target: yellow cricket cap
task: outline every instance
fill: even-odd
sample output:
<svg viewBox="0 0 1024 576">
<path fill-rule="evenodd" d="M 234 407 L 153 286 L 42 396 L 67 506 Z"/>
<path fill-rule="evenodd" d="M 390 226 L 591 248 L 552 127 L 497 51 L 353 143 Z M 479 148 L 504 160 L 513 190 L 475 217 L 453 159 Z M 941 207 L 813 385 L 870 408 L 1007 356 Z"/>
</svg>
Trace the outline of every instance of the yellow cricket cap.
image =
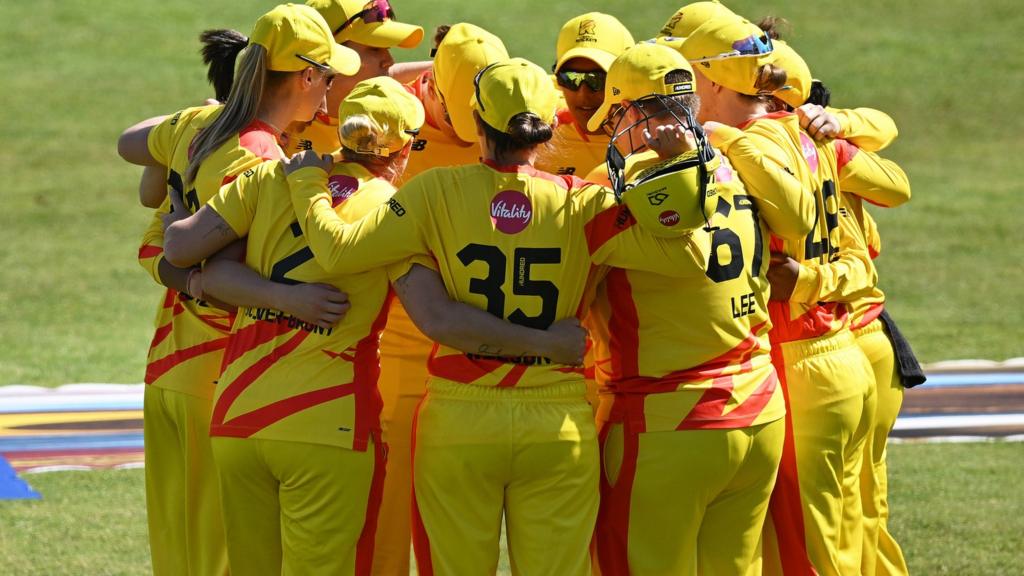
<svg viewBox="0 0 1024 576">
<path fill-rule="evenodd" d="M 477 26 L 466 23 L 460 23 L 452 26 L 437 48 L 433 63 L 433 73 L 435 89 L 446 108 L 457 136 L 465 142 L 476 142 L 476 128 L 472 113 L 471 102 L 474 92 L 474 79 L 479 71 L 489 65 L 510 58 L 502 41 L 496 36 Z"/>
<path fill-rule="evenodd" d="M 735 15 L 731 10 L 716 0 L 711 1 L 701 1 L 688 4 L 682 7 L 673 14 L 660 31 L 659 36 L 668 36 L 680 38 L 686 38 L 698 27 L 704 23 L 716 17 Z"/>
<path fill-rule="evenodd" d="M 530 112 L 536 115 L 547 124 L 553 124 L 559 101 L 559 93 L 552 83 L 548 74 L 536 64 L 521 58 L 512 58 L 491 65 L 482 70 L 475 82 L 476 90 L 472 100 L 473 108 L 488 125 L 505 133 L 512 118 L 521 113 Z"/>
<path fill-rule="evenodd" d="M 402 149 L 416 134 L 424 122 L 424 110 L 420 101 L 401 84 L 390 77 L 382 76 L 358 82 L 339 106 L 338 118 L 342 119 L 339 128 L 341 146 L 357 152 L 388 156 Z M 346 125 L 352 116 L 366 116 L 376 130 L 347 132 Z"/>
<path fill-rule="evenodd" d="M 796 108 L 804 104 L 810 96 L 811 87 L 813 79 L 807 63 L 803 59 L 792 47 L 782 40 L 773 40 L 774 48 L 774 64 L 785 70 L 787 77 L 786 86 L 774 93 L 775 96 L 790 106 Z"/>
<path fill-rule="evenodd" d="M 283 4 L 277 6 L 258 19 L 250 36 L 250 43 L 264 47 L 267 52 L 267 66 L 269 70 L 288 72 L 303 70 L 311 65 L 324 69 L 329 68 L 344 75 L 354 75 L 360 67 L 360 58 L 356 52 L 335 42 L 334 38 L 324 19 L 315 9 L 305 5 Z"/>
<path fill-rule="evenodd" d="M 711 81 L 734 91 L 750 95 L 757 95 L 763 93 L 756 85 L 762 65 L 774 63 L 773 42 L 758 26 L 740 17 L 734 15 L 714 18 L 706 22 L 693 31 L 682 45 L 683 56 Z"/>
<path fill-rule="evenodd" d="M 556 44 L 556 59 L 555 71 L 559 70 L 564 63 L 574 58 L 583 58 L 593 61 L 606 71 L 617 56 L 635 43 L 631 33 L 615 17 L 597 12 L 590 12 L 569 20 L 561 29 Z"/>
<path fill-rule="evenodd" d="M 423 27 L 394 21 L 395 13 L 388 0 L 309 0 L 305 3 L 317 10 L 324 18 L 338 43 L 349 41 L 368 46 L 380 48 L 413 48 L 420 43 L 424 35 Z"/>
<path fill-rule="evenodd" d="M 615 59 L 609 69 L 605 85 L 605 94 L 604 101 L 589 121 L 587 128 L 593 132 L 598 130 L 607 117 L 612 106 L 624 100 L 637 100 L 650 95 L 675 95 L 695 93 L 693 71 L 689 63 L 676 51 L 664 45 L 651 42 L 643 42 L 628 49 Z M 690 73 L 689 81 L 671 77 L 671 72 L 682 70 Z"/>
</svg>

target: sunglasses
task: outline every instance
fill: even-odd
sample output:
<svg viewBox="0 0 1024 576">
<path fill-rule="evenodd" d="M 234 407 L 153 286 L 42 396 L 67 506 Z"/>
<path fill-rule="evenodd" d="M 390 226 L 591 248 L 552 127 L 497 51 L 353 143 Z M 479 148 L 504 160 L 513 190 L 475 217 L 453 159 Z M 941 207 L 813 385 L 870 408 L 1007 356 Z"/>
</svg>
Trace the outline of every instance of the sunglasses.
<svg viewBox="0 0 1024 576">
<path fill-rule="evenodd" d="M 314 67 L 324 75 L 328 90 L 332 85 L 336 75 L 330 67 L 324 64 L 317 62 L 306 56 L 300 54 L 296 54 L 296 57 Z"/>
<path fill-rule="evenodd" d="M 395 13 L 388 0 L 374 0 L 369 3 L 365 9 L 355 14 L 333 31 L 335 36 L 361 18 L 365 24 L 383 22 L 388 19 L 394 19 Z"/>
<path fill-rule="evenodd" d="M 593 71 L 583 72 L 567 70 L 556 72 L 556 79 L 559 86 L 575 92 L 579 90 L 584 83 L 592 92 L 603 92 L 606 78 L 606 72 L 602 71 Z"/>
<path fill-rule="evenodd" d="M 713 61 L 737 57 L 762 56 L 770 53 L 775 49 L 770 37 L 766 35 L 758 36 L 753 35 L 733 43 L 731 51 L 708 57 L 691 60 L 689 61 L 693 63 L 697 63 Z"/>
</svg>

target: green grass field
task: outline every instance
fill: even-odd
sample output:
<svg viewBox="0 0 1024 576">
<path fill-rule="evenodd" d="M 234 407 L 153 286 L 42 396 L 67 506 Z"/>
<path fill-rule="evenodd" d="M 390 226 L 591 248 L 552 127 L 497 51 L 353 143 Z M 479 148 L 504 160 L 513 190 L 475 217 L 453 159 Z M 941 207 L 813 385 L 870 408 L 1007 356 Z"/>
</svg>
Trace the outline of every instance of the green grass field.
<svg viewBox="0 0 1024 576">
<path fill-rule="evenodd" d="M 255 17 L 273 3 L 222 0 L 168 2 L 112 0 L 100 8 L 90 2 L 43 0 L 35 2 L 5 2 L 0 8 L 0 74 L 6 86 L 0 133 L 2 139 L 0 209 L 0 382 L 51 385 L 82 381 L 139 382 L 158 289 L 135 263 L 136 246 L 149 214 L 136 203 L 137 168 L 125 165 L 115 154 L 115 139 L 123 128 L 140 119 L 200 102 L 209 93 L 197 53 L 197 35 L 203 28 L 229 26 L 248 32 Z M 1020 260 L 1024 231 L 1014 164 L 1022 155 L 1023 116 L 1011 112 L 1024 90 L 1024 64 L 1014 30 L 1024 27 L 1024 13 L 1013 0 L 927 2 L 867 0 L 859 3 L 806 0 L 772 3 L 737 0 L 729 5 L 752 18 L 781 13 L 793 22 L 792 40 L 818 75 L 832 86 L 837 105 L 879 107 L 895 116 L 902 136 L 887 154 L 904 165 L 914 185 L 914 201 L 897 211 L 876 211 L 887 246 L 878 266 L 892 309 L 924 360 L 975 357 L 998 359 L 1024 355 L 1024 325 L 1017 301 L 1024 276 Z M 679 0 L 657 0 L 640 9 L 625 1 L 547 3 L 537 0 L 503 3 L 500 12 L 489 2 L 397 0 L 399 16 L 432 29 L 437 23 L 469 20 L 502 36 L 511 52 L 550 65 L 558 27 L 567 19 L 595 6 L 620 17 L 639 39 L 652 36 L 679 4 Z M 415 50 L 394 52 L 402 60 L 426 58 L 426 42 Z"/>
<path fill-rule="evenodd" d="M 254 18 L 275 2 L 111 0 L 102 4 L 73 0 L 0 3 L 0 75 L 5 81 L 0 121 L 0 385 L 140 381 L 159 290 L 135 262 L 138 240 L 150 216 L 136 201 L 137 168 L 125 165 L 115 154 L 115 139 L 122 129 L 140 119 L 197 103 L 210 94 L 197 53 L 197 33 L 208 27 L 234 27 L 248 33 Z M 771 14 L 787 16 L 794 25 L 790 39 L 832 89 L 838 106 L 872 106 L 889 112 L 901 127 L 901 138 L 885 153 L 905 167 L 914 186 L 914 201 L 897 211 L 875 211 L 886 242 L 879 270 L 894 313 L 924 361 L 973 357 L 1000 359 L 1024 355 L 1024 324 L 1018 301 L 1024 274 L 1021 259 L 1024 230 L 1015 163 L 1024 155 L 1024 117 L 1013 112 L 1024 89 L 1024 62 L 1014 30 L 1024 28 L 1024 12 L 1014 0 L 924 2 L 920 0 L 855 2 L 799 0 L 771 3 L 735 0 L 728 5 L 754 19 Z M 962 445 L 902 445 L 892 448 L 893 531 L 904 545 L 914 574 L 980 575 L 1019 574 L 1024 570 L 1020 536 L 1024 531 L 1024 444 L 966 444 Z M 147 574 L 142 471 L 37 474 L 28 478 L 47 497 L 41 502 L 0 503 L 0 574 Z M 641 7 L 624 0 L 555 3 L 532 0 L 502 3 L 411 0 L 395 0 L 400 18 L 426 26 L 470 20 L 503 37 L 511 53 L 548 66 L 553 60 L 554 40 L 562 21 L 596 8 L 620 17 L 639 39 L 651 37 L 682 1 L 656 0 Z M 426 59 L 428 44 L 394 54 L 398 60 Z"/>
<path fill-rule="evenodd" d="M 978 443 L 974 444 L 907 444 L 890 447 L 891 530 L 904 549 L 912 574 L 932 576 L 1008 576 L 1020 574 L 1024 561 L 1019 535 L 1024 533 L 1024 501 L 1019 496 L 1024 486 L 1024 443 Z M 6 576 L 52 575 L 138 575 L 150 573 L 144 513 L 143 471 L 139 470 L 53 473 L 26 476 L 27 480 L 45 496 L 42 501 L 0 502 L 0 572 Z"/>
</svg>

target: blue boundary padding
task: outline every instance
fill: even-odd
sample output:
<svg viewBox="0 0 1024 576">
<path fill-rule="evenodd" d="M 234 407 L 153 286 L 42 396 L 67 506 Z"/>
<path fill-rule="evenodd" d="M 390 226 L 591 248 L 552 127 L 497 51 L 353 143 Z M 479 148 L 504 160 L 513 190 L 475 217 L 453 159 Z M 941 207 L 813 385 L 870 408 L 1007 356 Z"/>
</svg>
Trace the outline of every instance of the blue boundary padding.
<svg viewBox="0 0 1024 576">
<path fill-rule="evenodd" d="M 85 435 L 75 434 L 44 436 L 16 437 L 0 437 L 0 453 L 12 453 L 21 451 L 91 449 L 91 450 L 117 448 L 143 448 L 143 435 L 140 431 L 128 433 Z"/>
<path fill-rule="evenodd" d="M 16 472 L 4 458 L 0 455 L 0 500 L 23 499 L 41 499 L 42 495 L 33 490 L 28 484 L 18 477 Z"/>
<path fill-rule="evenodd" d="M 1024 384 L 1024 374 L 1016 372 L 967 372 L 963 373 L 926 373 L 927 380 L 923 387 L 960 387 L 990 385 L 1001 385 Z"/>
</svg>

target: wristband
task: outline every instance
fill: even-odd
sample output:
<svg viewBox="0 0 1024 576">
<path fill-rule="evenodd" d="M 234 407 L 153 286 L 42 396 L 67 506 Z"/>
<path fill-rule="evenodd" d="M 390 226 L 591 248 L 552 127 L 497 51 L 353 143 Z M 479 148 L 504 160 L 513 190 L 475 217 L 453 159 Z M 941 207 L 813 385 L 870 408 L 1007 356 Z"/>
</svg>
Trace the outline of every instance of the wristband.
<svg viewBox="0 0 1024 576">
<path fill-rule="evenodd" d="M 201 272 L 200 268 L 197 267 L 190 270 L 186 278 L 186 293 L 194 299 L 200 300 L 203 298 Z M 193 287 L 194 280 L 196 285 Z"/>
</svg>

